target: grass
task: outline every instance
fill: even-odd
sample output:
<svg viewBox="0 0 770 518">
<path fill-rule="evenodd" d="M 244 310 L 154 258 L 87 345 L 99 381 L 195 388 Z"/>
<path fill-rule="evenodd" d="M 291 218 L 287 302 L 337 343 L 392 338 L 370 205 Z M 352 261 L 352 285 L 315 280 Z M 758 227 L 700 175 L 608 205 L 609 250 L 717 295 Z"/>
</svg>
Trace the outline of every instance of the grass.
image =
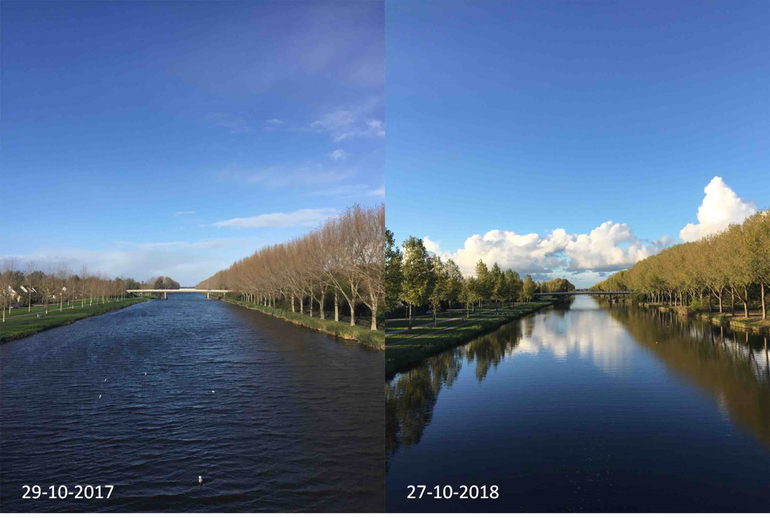
<svg viewBox="0 0 770 518">
<path fill-rule="evenodd" d="M 124 308 L 151 299 L 147 297 L 140 297 L 138 298 L 129 298 L 122 301 L 112 302 L 91 306 L 87 305 L 81 308 L 77 304 L 71 309 L 66 308 L 60 312 L 58 306 L 49 305 L 49 314 L 45 315 L 40 311 L 34 311 L 30 314 L 20 315 L 15 315 L 7 320 L 5 324 L 0 325 L 0 344 L 33 335 L 39 332 L 69 324 L 78 320 Z M 15 311 L 21 312 L 26 310 L 20 309 Z"/>
<path fill-rule="evenodd" d="M 283 309 L 225 299 L 225 301 L 283 319 L 289 322 L 323 332 L 336 337 L 355 341 L 372 348 L 379 350 L 385 350 L 385 332 L 379 330 L 375 331 L 358 326 L 350 326 L 349 322 L 338 322 L 328 319 L 322 320 L 305 314 L 295 313 Z"/>
<path fill-rule="evenodd" d="M 469 319 L 449 321 L 439 319 L 437 326 L 413 330 L 389 336 L 387 340 L 386 355 L 386 371 L 388 375 L 401 371 L 426 358 L 463 343 L 473 338 L 490 332 L 504 324 L 512 321 L 551 305 L 559 299 L 550 299 L 517 304 L 510 308 L 501 309 L 499 313 L 487 312 L 472 314 Z M 451 317 L 460 316 L 465 317 L 465 313 L 453 313 Z M 428 319 L 423 318 L 418 320 L 427 320 L 432 323 L 432 318 Z M 389 321 L 388 327 L 392 328 Z"/>
</svg>

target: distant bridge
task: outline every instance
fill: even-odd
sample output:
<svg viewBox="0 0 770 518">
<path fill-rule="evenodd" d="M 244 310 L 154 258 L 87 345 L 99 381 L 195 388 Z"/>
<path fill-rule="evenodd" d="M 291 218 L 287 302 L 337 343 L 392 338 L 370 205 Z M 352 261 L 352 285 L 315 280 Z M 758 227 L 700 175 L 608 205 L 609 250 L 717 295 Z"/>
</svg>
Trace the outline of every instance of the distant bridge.
<svg viewBox="0 0 770 518">
<path fill-rule="evenodd" d="M 535 293 L 535 296 L 565 295 L 627 295 L 634 293 L 631 291 L 588 291 L 584 290 L 583 291 L 559 292 Z"/>
<path fill-rule="evenodd" d="M 211 293 L 230 293 L 232 290 L 212 290 L 206 289 L 184 288 L 177 289 L 143 289 L 125 290 L 129 293 L 163 293 L 164 299 L 168 300 L 168 293 L 206 293 L 206 299 L 209 300 Z"/>
</svg>

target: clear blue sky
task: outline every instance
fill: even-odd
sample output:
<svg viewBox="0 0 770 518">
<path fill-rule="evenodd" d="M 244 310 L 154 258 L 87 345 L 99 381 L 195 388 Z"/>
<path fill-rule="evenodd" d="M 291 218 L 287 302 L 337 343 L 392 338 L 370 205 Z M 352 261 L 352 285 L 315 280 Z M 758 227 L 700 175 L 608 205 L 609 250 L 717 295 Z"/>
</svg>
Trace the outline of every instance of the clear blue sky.
<svg viewBox="0 0 770 518">
<path fill-rule="evenodd" d="M 639 240 L 658 240 L 667 233 L 674 241 L 687 223 L 698 223 L 697 212 L 705 197 L 704 188 L 718 175 L 746 206 L 726 200 L 724 188 L 712 195 L 713 211 L 725 202 L 736 215 L 748 207 L 770 207 L 770 141 L 768 132 L 770 88 L 770 4 L 766 2 L 455 2 L 445 1 L 386 2 L 386 42 L 388 135 L 386 164 L 388 225 L 402 242 L 410 234 L 440 242 L 440 251 L 455 254 L 470 236 L 496 230 L 545 236 L 559 227 L 572 235 L 588 234 L 607 220 L 628 225 L 614 232 L 636 237 L 602 244 L 602 230 L 586 243 L 572 245 L 577 263 L 560 253 L 549 258 L 561 263 L 529 268 L 518 254 L 534 253 L 526 245 L 505 247 L 498 239 L 488 239 L 474 257 L 506 258 L 514 267 L 553 276 L 566 271 L 585 286 L 598 278 L 586 264 L 608 271 L 630 264 L 626 258 L 614 261 L 612 248 L 647 247 L 650 252 L 666 244 Z"/>
<path fill-rule="evenodd" d="M 0 255 L 15 255 L 20 261 L 86 263 L 113 276 L 125 274 L 143 278 L 164 274 L 191 285 L 265 244 L 285 240 L 354 203 L 369 205 L 384 202 L 384 8 L 383 3 L 333 0 L 328 2 L 1 2 L 2 68 L 1 128 L 3 225 L 0 229 Z M 247 221 L 225 223 L 239 217 Z"/>
</svg>

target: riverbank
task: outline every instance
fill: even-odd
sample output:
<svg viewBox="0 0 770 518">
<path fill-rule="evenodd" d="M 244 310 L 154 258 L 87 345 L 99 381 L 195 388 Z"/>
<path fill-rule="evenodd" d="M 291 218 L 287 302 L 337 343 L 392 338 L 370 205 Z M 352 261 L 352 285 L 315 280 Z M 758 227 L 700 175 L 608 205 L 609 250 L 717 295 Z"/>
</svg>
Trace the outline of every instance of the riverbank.
<svg viewBox="0 0 770 518">
<path fill-rule="evenodd" d="M 323 320 L 303 314 L 290 312 L 282 309 L 220 298 L 220 300 L 264 313 L 284 320 L 291 323 L 316 330 L 336 337 L 355 341 L 373 349 L 385 350 L 385 331 L 374 331 L 357 326 L 352 326 L 347 322 L 338 322 L 327 319 Z"/>
<path fill-rule="evenodd" d="M 703 311 L 698 311 L 686 306 L 674 306 L 652 303 L 647 303 L 641 302 L 640 306 L 656 309 L 662 312 L 674 312 L 681 316 L 708 321 L 714 324 L 739 329 L 766 333 L 770 332 L 770 320 L 764 320 L 759 316 L 753 316 L 747 317 L 739 315 L 736 310 L 736 315 Z"/>
<path fill-rule="evenodd" d="M 501 308 L 495 312 L 489 310 L 471 314 L 470 318 L 451 319 L 439 320 L 436 327 L 415 329 L 411 331 L 389 336 L 387 340 L 388 344 L 386 348 L 386 375 L 390 376 L 411 366 L 424 359 L 461 344 L 473 338 L 490 332 L 505 324 L 552 305 L 562 299 L 541 300 L 518 304 L 509 308 Z"/>
<path fill-rule="evenodd" d="M 45 315 L 40 311 L 24 314 L 15 315 L 4 324 L 0 326 L 0 343 L 5 343 L 30 336 L 43 331 L 70 324 L 76 321 L 124 308 L 139 303 L 149 301 L 151 297 L 128 298 L 122 301 L 110 302 L 89 306 L 65 308 L 61 311 L 54 305 L 49 306 L 49 314 Z"/>
</svg>

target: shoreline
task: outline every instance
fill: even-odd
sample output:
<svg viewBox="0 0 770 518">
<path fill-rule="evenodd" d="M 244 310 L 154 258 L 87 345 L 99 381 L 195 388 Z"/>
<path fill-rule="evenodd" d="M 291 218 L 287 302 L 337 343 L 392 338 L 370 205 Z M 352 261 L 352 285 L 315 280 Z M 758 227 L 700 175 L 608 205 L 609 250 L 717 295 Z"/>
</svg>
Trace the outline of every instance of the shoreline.
<svg viewBox="0 0 770 518">
<path fill-rule="evenodd" d="M 9 343 L 13 341 L 32 336 L 41 332 L 68 325 L 74 322 L 125 308 L 151 300 L 152 298 L 143 297 L 139 299 L 127 299 L 117 303 L 113 302 L 107 303 L 112 305 L 102 305 L 67 308 L 62 311 L 56 310 L 49 310 L 49 314 L 39 318 L 30 318 L 18 323 L 0 325 L 0 344 Z M 87 309 L 85 313 L 77 311 Z"/>
<path fill-rule="evenodd" d="M 491 332 L 502 326 L 549 307 L 563 300 L 559 298 L 554 300 L 526 303 L 529 305 L 513 314 L 487 321 L 482 320 L 475 322 L 471 320 L 467 321 L 468 326 L 462 325 L 456 327 L 456 336 L 445 339 L 438 339 L 437 343 L 420 345 L 421 344 L 404 344 L 394 345 L 386 348 L 386 378 L 388 379 L 399 372 L 403 372 L 427 358 L 463 344 L 473 339 Z"/>
<path fill-rule="evenodd" d="M 767 334 L 770 330 L 770 320 L 762 320 L 760 316 L 749 317 L 747 321 L 745 316 L 722 313 L 702 311 L 696 311 L 686 306 L 673 306 L 662 304 L 641 302 L 637 305 L 647 308 L 656 309 L 660 312 L 674 312 L 683 317 L 697 319 L 709 322 L 713 324 L 753 332 L 760 334 Z"/>
<path fill-rule="evenodd" d="M 375 331 L 357 326 L 351 326 L 347 323 L 327 319 L 323 320 L 303 314 L 295 313 L 281 309 L 229 300 L 222 298 L 216 298 L 218 300 L 243 307 L 247 309 L 259 311 L 264 314 L 278 318 L 290 323 L 318 331 L 335 337 L 353 341 L 374 350 L 385 351 L 385 336 L 384 331 Z"/>
</svg>

